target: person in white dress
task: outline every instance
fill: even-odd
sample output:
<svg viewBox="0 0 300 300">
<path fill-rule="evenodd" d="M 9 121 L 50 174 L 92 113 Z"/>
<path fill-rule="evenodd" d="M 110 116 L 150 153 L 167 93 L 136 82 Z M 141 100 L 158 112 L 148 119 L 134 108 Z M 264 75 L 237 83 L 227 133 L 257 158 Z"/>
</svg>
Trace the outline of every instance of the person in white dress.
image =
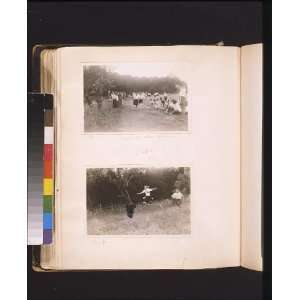
<svg viewBox="0 0 300 300">
<path fill-rule="evenodd" d="M 175 205 L 180 206 L 182 202 L 183 198 L 183 194 L 181 193 L 179 189 L 176 188 L 174 193 L 171 195 L 172 201 L 173 199 L 173 204 L 177 204 Z"/>
</svg>

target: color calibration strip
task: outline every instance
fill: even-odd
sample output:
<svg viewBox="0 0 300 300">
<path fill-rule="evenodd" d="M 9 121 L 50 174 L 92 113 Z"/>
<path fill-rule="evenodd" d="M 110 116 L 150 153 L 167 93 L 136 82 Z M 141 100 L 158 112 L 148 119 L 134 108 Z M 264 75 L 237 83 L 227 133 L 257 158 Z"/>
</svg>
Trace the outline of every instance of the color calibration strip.
<svg viewBox="0 0 300 300">
<path fill-rule="evenodd" d="M 43 190 L 43 244 L 52 244 L 53 224 L 53 218 L 54 184 L 54 174 L 53 170 L 54 152 L 54 138 L 53 115 L 53 109 L 45 109 L 44 112 L 44 167 Z"/>
</svg>

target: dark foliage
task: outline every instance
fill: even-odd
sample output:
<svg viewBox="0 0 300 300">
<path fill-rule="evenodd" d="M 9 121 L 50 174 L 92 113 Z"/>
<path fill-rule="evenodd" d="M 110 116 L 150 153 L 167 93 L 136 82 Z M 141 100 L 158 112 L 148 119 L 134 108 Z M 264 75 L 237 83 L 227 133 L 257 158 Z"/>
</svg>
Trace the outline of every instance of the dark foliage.
<svg viewBox="0 0 300 300">
<path fill-rule="evenodd" d="M 186 83 L 175 77 L 167 76 L 169 77 L 136 77 L 129 75 L 122 75 L 111 71 L 107 66 L 97 66 L 84 66 L 84 98 L 86 103 L 90 104 L 91 99 L 95 98 L 97 102 L 103 97 L 107 97 L 110 91 L 121 91 L 128 94 L 134 92 L 167 93 L 177 93 L 180 87 L 186 87 Z"/>
</svg>

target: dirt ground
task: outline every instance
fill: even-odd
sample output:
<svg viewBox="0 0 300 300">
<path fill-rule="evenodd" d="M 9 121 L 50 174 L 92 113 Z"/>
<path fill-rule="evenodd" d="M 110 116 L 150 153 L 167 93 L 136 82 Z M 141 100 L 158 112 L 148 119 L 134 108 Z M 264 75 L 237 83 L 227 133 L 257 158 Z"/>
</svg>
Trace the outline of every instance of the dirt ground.
<svg viewBox="0 0 300 300">
<path fill-rule="evenodd" d="M 127 216 L 125 210 L 119 211 L 109 211 L 93 213 L 88 213 L 88 227 L 88 234 L 93 235 L 146 235 L 169 234 L 190 234 L 190 202 L 189 197 L 186 197 L 180 207 L 173 204 L 171 200 L 167 199 L 147 205 L 138 204 L 132 219 Z"/>
<path fill-rule="evenodd" d="M 112 102 L 107 99 L 103 101 L 101 107 L 93 108 L 85 106 L 85 114 L 84 119 L 85 127 L 85 131 L 90 132 L 132 132 L 155 131 L 184 131 L 188 130 L 188 114 L 170 114 L 157 110 L 147 103 L 140 104 L 138 107 L 133 106 L 132 99 L 127 98 L 119 108 L 112 108 Z"/>
</svg>

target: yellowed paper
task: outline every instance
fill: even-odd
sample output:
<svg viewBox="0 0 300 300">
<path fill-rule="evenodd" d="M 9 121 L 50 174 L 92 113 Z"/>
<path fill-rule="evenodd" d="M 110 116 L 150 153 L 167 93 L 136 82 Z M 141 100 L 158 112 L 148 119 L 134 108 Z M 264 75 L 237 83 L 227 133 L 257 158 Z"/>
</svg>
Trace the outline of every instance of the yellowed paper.
<svg viewBox="0 0 300 300">
<path fill-rule="evenodd" d="M 173 46 L 171 47 L 84 47 L 64 48 L 57 50 L 57 59 L 59 63 L 59 85 L 57 85 L 58 111 L 59 120 L 57 148 L 58 163 L 57 168 L 59 178 L 56 182 L 56 258 L 53 267 L 60 269 L 188 269 L 230 267 L 240 265 L 240 69 L 240 49 L 235 47 L 185 46 Z M 124 167 L 129 166 L 155 166 L 162 167 L 182 166 L 191 168 L 191 233 L 182 235 L 142 235 L 96 236 L 87 234 L 86 189 L 86 168 Z M 88 64 L 125 63 L 170 63 L 185 79 L 189 88 L 189 124 L 187 131 L 179 132 L 146 132 L 104 133 L 85 133 L 84 127 L 83 82 L 83 67 Z"/>
<path fill-rule="evenodd" d="M 241 52 L 241 204 L 241 225 L 242 229 L 241 234 L 241 265 L 248 268 L 258 270 L 262 270 L 261 234 L 262 229 L 261 214 L 262 200 L 261 196 L 262 168 L 262 44 L 243 46 Z"/>
</svg>

